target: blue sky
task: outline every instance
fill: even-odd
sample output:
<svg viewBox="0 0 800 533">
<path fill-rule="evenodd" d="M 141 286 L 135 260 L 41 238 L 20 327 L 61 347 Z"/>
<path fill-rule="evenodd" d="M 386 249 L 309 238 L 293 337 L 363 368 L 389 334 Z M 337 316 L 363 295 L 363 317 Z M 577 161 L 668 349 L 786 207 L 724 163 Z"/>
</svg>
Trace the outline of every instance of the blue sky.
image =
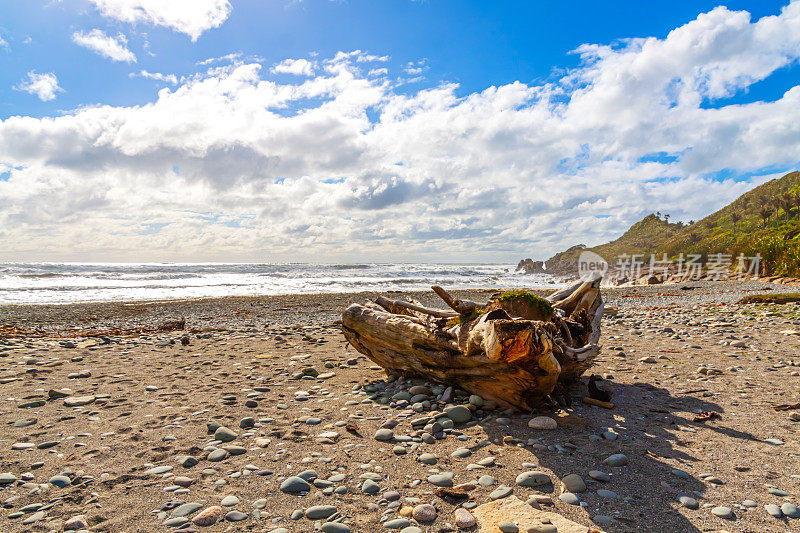
<svg viewBox="0 0 800 533">
<path fill-rule="evenodd" d="M 363 50 L 376 55 L 390 55 L 389 65 L 397 69 L 424 60 L 424 78 L 405 90 L 413 90 L 442 81 L 458 82 L 461 95 L 493 85 L 541 81 L 578 64 L 578 57 L 569 53 L 583 43 L 610 43 L 620 38 L 662 36 L 720 3 L 703 1 L 647 2 L 572 1 L 568 10 L 557 2 L 433 0 L 347 1 L 316 0 L 294 1 L 235 1 L 230 15 L 222 26 L 205 31 L 195 42 L 175 29 L 141 22 L 134 25 L 103 17 L 90 2 L 82 0 L 3 2 L 0 34 L 9 44 L 9 49 L 0 53 L 0 118 L 17 115 L 42 116 L 83 105 L 97 104 L 122 105 L 143 104 L 152 100 L 160 84 L 146 79 L 129 79 L 130 72 L 141 69 L 187 76 L 197 71 L 197 62 L 234 52 L 260 59 L 268 65 L 290 57 L 306 57 L 314 52 L 325 58 L 341 50 Z M 112 62 L 73 43 L 73 32 L 103 27 L 107 34 L 125 33 L 129 49 L 136 55 L 137 63 Z M 55 72 L 64 91 L 55 101 L 43 102 L 12 89 L 29 71 Z M 797 66 L 787 68 L 724 103 L 770 99 L 788 89 L 798 78 Z M 755 18 L 776 14 L 786 2 L 766 0 L 722 3 L 732 10 L 745 9 Z"/>
<path fill-rule="evenodd" d="M 592 244 L 612 238 L 649 211 L 672 212 L 674 219 L 699 218 L 767 179 L 797 167 L 798 137 L 793 111 L 798 80 L 800 2 L 611 2 L 557 2 L 383 1 L 76 0 L 3 2 L 0 16 L 0 230 L 0 259 L 126 260 L 140 255 L 148 243 L 147 260 L 304 260 L 331 253 L 331 260 L 407 259 L 512 260 L 519 255 L 542 257 L 578 241 Z"/>
</svg>

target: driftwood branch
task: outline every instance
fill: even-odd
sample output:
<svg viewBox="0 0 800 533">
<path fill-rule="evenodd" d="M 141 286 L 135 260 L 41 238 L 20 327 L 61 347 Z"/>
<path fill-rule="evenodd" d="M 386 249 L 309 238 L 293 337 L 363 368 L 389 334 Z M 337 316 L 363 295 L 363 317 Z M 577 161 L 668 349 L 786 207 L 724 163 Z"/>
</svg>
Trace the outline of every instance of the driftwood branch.
<svg viewBox="0 0 800 533">
<path fill-rule="evenodd" d="M 553 392 L 559 384 L 567 386 L 579 378 L 592 364 L 599 352 L 600 323 L 603 307 L 598 281 L 575 283 L 543 299 L 518 291 L 496 295 L 484 307 L 467 300 L 457 300 L 439 286 L 432 288 L 453 311 L 431 309 L 414 303 L 391 300 L 381 297 L 366 305 L 352 304 L 343 312 L 342 323 L 344 335 L 355 348 L 391 373 L 424 376 L 441 382 L 452 383 L 505 407 L 526 410 L 534 409 Z"/>
</svg>

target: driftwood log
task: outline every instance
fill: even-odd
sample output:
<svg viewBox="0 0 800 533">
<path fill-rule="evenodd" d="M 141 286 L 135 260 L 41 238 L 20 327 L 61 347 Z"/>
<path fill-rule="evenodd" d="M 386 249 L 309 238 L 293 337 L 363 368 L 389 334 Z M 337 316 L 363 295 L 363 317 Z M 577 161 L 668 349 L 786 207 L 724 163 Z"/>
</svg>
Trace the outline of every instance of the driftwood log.
<svg viewBox="0 0 800 533">
<path fill-rule="evenodd" d="M 524 291 L 497 293 L 484 305 L 454 298 L 439 286 L 432 288 L 453 311 L 430 309 L 418 303 L 392 300 L 382 297 L 363 305 L 352 304 L 343 312 L 342 325 L 344 335 L 354 348 L 393 374 L 421 376 L 445 383 L 452 383 L 505 407 L 529 411 L 552 399 L 554 391 L 565 390 L 591 366 L 599 351 L 600 323 L 603 307 L 598 280 L 575 283 L 542 299 Z"/>
</svg>

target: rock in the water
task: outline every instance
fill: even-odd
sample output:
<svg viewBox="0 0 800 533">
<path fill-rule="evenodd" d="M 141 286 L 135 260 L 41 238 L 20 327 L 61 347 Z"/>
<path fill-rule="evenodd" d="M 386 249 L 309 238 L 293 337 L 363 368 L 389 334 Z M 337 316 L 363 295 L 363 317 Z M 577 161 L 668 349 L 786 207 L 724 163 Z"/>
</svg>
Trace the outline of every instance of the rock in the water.
<svg viewBox="0 0 800 533">
<path fill-rule="evenodd" d="M 528 426 L 533 429 L 544 430 L 553 430 L 557 429 L 558 425 L 556 421 L 552 418 L 545 416 L 533 417 L 528 423 Z"/>
</svg>

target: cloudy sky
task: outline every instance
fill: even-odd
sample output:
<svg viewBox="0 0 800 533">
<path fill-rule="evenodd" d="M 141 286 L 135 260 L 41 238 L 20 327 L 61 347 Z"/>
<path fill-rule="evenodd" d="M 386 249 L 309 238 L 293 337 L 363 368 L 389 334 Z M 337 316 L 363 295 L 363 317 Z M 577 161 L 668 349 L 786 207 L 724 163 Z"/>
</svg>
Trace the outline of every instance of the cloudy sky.
<svg viewBox="0 0 800 533">
<path fill-rule="evenodd" d="M 663 2 L 575 1 L 566 10 L 555 2 L 439 0 L 40 0 L 0 1 L 0 261 L 515 261 L 524 256 L 540 258 L 577 243 L 596 244 L 614 238 L 650 211 L 668 212 L 674 221 L 703 217 L 752 187 L 800 166 L 800 0 L 715 3 L 697 0 Z"/>
</svg>

